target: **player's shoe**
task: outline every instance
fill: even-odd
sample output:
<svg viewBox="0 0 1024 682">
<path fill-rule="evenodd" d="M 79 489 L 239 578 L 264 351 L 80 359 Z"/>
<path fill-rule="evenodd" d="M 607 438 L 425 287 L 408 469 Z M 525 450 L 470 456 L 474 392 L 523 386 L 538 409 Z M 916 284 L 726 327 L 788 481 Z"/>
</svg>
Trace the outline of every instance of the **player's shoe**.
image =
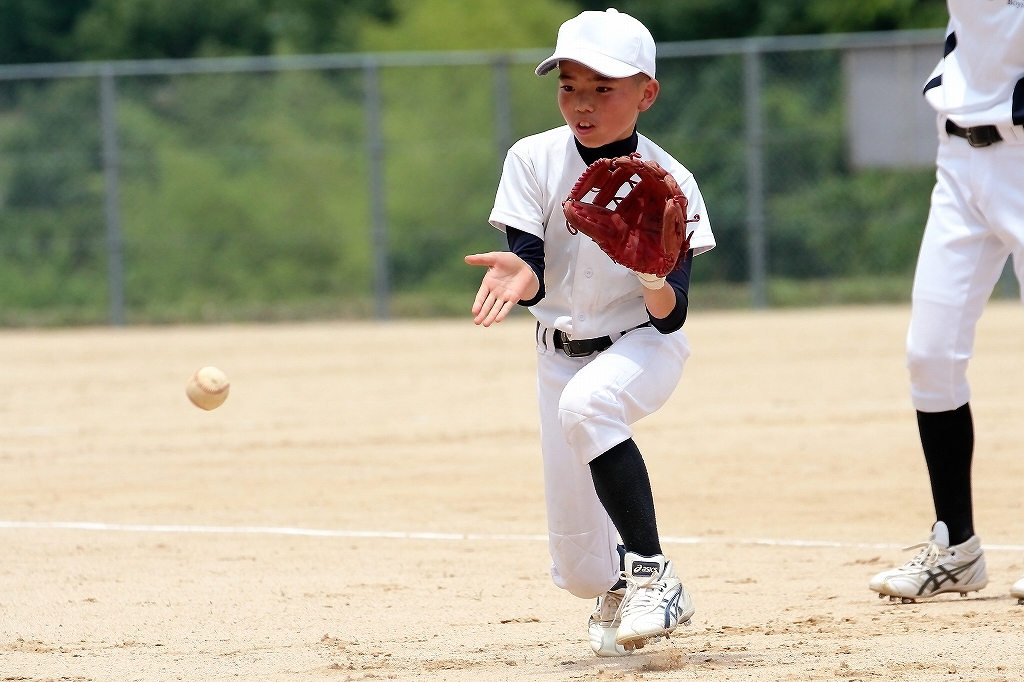
<svg viewBox="0 0 1024 682">
<path fill-rule="evenodd" d="M 625 595 L 626 585 L 621 579 L 614 587 L 597 599 L 597 605 L 594 613 L 590 616 L 588 629 L 591 646 L 598 657 L 608 657 L 625 656 L 631 654 L 633 650 L 627 650 L 616 642 L 617 631 L 620 624 L 620 606 Z"/>
<path fill-rule="evenodd" d="M 956 546 L 949 546 L 948 528 L 944 522 L 938 521 L 933 526 L 930 541 L 906 549 L 921 549 L 920 553 L 906 565 L 877 574 L 869 583 L 869 588 L 879 593 L 880 599 L 888 595 L 892 601 L 900 600 L 904 603 L 910 603 L 948 592 L 957 592 L 964 596 L 969 592 L 983 589 L 988 582 L 984 556 L 977 534 Z"/>
<path fill-rule="evenodd" d="M 1018 599 L 1018 604 L 1024 604 L 1024 577 L 1023 577 L 1012 585 L 1010 591 L 1011 596 Z"/>
<path fill-rule="evenodd" d="M 690 596 L 677 575 L 671 562 L 662 555 L 648 557 L 629 552 L 625 554 L 623 578 L 626 582 L 626 591 L 620 610 L 620 622 L 615 641 L 627 650 L 643 647 L 648 642 L 670 634 L 681 624 L 688 625 L 695 610 Z"/>
</svg>

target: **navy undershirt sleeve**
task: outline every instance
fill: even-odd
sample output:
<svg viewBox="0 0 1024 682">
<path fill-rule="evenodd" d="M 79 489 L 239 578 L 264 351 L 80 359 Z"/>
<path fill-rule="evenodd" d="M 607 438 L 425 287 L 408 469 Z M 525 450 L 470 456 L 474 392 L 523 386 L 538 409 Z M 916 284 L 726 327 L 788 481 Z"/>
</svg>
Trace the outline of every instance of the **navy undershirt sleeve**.
<svg viewBox="0 0 1024 682">
<path fill-rule="evenodd" d="M 675 291 L 676 303 L 674 308 L 668 316 L 662 319 L 656 318 L 648 311 L 648 315 L 652 325 L 663 334 L 671 333 L 680 329 L 685 321 L 688 307 L 688 290 L 693 258 L 693 250 L 688 250 L 681 266 L 667 275 L 666 282 Z"/>
<path fill-rule="evenodd" d="M 527 307 L 537 304 L 545 296 L 544 277 L 544 243 L 541 238 L 513 227 L 506 225 L 506 235 L 510 250 L 528 264 L 537 276 L 539 283 L 537 295 L 528 301 L 520 300 L 518 304 Z"/>
</svg>

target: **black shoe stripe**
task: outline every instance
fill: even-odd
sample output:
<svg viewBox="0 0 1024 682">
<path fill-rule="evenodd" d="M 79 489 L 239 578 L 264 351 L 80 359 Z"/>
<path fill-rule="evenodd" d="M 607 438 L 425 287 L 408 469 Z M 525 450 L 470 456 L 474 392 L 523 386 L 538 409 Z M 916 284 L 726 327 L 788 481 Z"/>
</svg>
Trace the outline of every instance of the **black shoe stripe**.
<svg viewBox="0 0 1024 682">
<path fill-rule="evenodd" d="M 681 614 L 680 602 L 682 590 L 681 589 L 676 591 L 672 597 L 664 601 L 665 605 L 665 615 L 664 626 L 667 630 L 670 627 L 673 620 L 678 621 L 678 619 Z"/>
<path fill-rule="evenodd" d="M 926 571 L 929 577 L 921 586 L 917 594 L 919 596 L 923 595 L 929 586 L 934 582 L 934 588 L 932 592 L 939 590 L 945 583 L 951 581 L 955 586 L 959 581 L 959 576 L 970 568 L 979 561 L 980 556 L 970 562 L 952 571 L 941 566 L 937 566 L 935 571 Z"/>
</svg>

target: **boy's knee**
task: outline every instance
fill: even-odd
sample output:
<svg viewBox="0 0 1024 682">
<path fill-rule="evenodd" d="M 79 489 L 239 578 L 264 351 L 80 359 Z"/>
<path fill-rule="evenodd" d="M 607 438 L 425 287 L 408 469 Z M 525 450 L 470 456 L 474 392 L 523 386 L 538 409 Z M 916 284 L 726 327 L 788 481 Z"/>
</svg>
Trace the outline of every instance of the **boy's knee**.
<svg viewBox="0 0 1024 682">
<path fill-rule="evenodd" d="M 588 599 L 595 598 L 605 593 L 619 578 L 619 573 L 610 562 L 600 560 L 596 557 L 591 556 L 579 562 L 580 557 L 556 557 L 550 569 L 552 580 L 556 586 L 567 591 L 577 597 Z M 566 565 L 573 565 L 572 570 L 568 569 Z M 562 564 L 562 570 L 559 570 L 559 564 Z"/>
<path fill-rule="evenodd" d="M 589 419 L 602 415 L 618 411 L 618 406 L 611 394 L 606 391 L 598 391 L 578 390 L 568 386 L 560 398 L 558 409 L 559 420 L 568 441 L 571 432 Z"/>
<path fill-rule="evenodd" d="M 594 598 L 604 593 L 619 579 L 620 561 L 613 527 L 609 521 L 589 531 L 569 534 L 560 534 L 549 531 L 549 550 L 552 560 L 550 574 L 555 585 L 580 598 Z"/>
<path fill-rule="evenodd" d="M 557 586 L 580 598 L 587 599 L 593 599 L 602 595 L 616 582 L 617 576 L 610 579 L 597 580 L 592 576 L 583 576 L 575 575 L 565 578 L 558 576 L 552 566 L 552 579 Z"/>
<path fill-rule="evenodd" d="M 623 407 L 610 391 L 596 391 L 588 393 L 581 391 L 566 391 L 560 400 L 558 414 L 564 437 L 575 453 L 580 464 L 585 464 L 612 446 L 632 436 L 632 432 L 626 421 Z"/>
<path fill-rule="evenodd" d="M 910 347 L 907 352 L 906 363 L 910 377 L 912 403 L 915 409 L 926 412 L 941 412 L 956 409 L 970 400 L 970 390 L 966 375 L 969 359 L 952 357 L 947 353 L 930 352 Z"/>
</svg>

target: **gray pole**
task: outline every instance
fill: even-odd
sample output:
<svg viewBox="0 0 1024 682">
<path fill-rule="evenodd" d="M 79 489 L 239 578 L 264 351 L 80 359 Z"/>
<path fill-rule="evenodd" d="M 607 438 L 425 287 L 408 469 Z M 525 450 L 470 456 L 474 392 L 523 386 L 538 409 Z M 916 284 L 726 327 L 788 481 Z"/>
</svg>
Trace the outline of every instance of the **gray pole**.
<svg viewBox="0 0 1024 682">
<path fill-rule="evenodd" d="M 495 140 L 499 171 L 503 165 L 505 157 L 513 142 L 512 108 L 509 75 L 509 63 L 507 58 L 501 57 L 494 62 Z"/>
<path fill-rule="evenodd" d="M 764 205 L 763 146 L 761 107 L 761 58 L 760 49 L 756 41 L 751 40 L 746 43 L 744 54 L 744 87 L 746 135 L 747 214 L 748 268 L 752 307 L 757 308 L 767 307 L 765 217 Z"/>
<path fill-rule="evenodd" d="M 495 60 L 493 64 L 494 74 L 494 119 L 496 156 L 499 175 L 502 171 L 506 155 L 513 142 L 513 132 L 511 90 L 509 78 L 509 62 L 507 57 L 503 55 Z M 507 242 L 505 236 L 499 232 L 496 236 L 497 250 L 507 250 Z"/>
<path fill-rule="evenodd" d="M 381 127 L 381 100 L 379 76 L 379 67 L 376 62 L 369 60 L 364 63 L 364 87 L 368 166 L 368 172 L 375 303 L 375 314 L 378 319 L 387 319 L 389 315 L 389 262 L 384 183 L 384 146 Z"/>
<path fill-rule="evenodd" d="M 115 79 L 112 66 L 108 64 L 102 71 L 100 78 L 100 113 L 102 132 L 102 148 L 105 183 L 105 214 L 107 238 L 109 305 L 110 324 L 117 326 L 125 325 L 125 307 L 123 261 L 123 244 L 120 221 L 119 174 L 119 154 L 117 134 L 116 105 L 117 96 Z"/>
</svg>

